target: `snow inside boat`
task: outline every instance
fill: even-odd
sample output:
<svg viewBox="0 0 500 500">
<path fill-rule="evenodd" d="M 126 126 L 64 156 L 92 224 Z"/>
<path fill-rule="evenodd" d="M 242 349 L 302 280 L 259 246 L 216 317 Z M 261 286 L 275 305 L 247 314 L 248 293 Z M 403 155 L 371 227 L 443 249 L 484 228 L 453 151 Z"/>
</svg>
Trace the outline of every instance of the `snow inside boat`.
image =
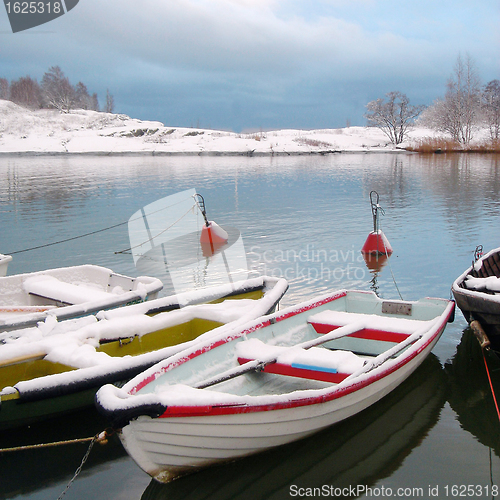
<svg viewBox="0 0 500 500">
<path fill-rule="evenodd" d="M 8 268 L 9 263 L 12 261 L 12 256 L 8 255 L 0 254 L 0 277 L 2 277 L 6 276 Z"/>
<path fill-rule="evenodd" d="M 36 327 L 0 334 L 0 428 L 6 428 L 45 418 L 93 404 L 95 394 L 98 388 L 107 383 L 122 384 L 145 369 L 196 342 L 198 337 L 231 322 L 244 322 L 272 312 L 288 288 L 287 282 L 282 279 L 260 277 L 239 282 L 178 294 L 75 319 L 58 322 L 52 316 Z"/>
<path fill-rule="evenodd" d="M 59 320 L 78 317 L 87 314 L 95 313 L 103 309 L 109 309 L 156 298 L 163 285 L 159 279 L 145 276 L 133 278 L 118 274 L 106 268 L 93 265 L 83 265 L 63 268 L 51 269 L 37 272 L 0 277 L 0 332 L 33 326 L 51 316 Z"/>
<path fill-rule="evenodd" d="M 109 385 L 102 387 L 96 395 L 96 405 L 117 430 L 126 450 L 142 469 L 159 481 L 164 482 L 202 467 L 248 455 L 302 438 L 362 411 L 393 390 L 417 368 L 431 351 L 449 321 L 453 321 L 454 302 L 442 299 L 425 298 L 415 302 L 384 301 L 371 292 L 339 291 L 250 322 L 242 328 L 226 327 L 221 335 L 211 337 L 150 368 L 120 388 Z"/>
<path fill-rule="evenodd" d="M 500 350 L 500 248 L 496 248 L 480 257 L 463 273 L 453 283 L 452 290 L 456 303 L 469 323 L 475 320 L 479 322 L 487 335 L 495 352 Z"/>
</svg>

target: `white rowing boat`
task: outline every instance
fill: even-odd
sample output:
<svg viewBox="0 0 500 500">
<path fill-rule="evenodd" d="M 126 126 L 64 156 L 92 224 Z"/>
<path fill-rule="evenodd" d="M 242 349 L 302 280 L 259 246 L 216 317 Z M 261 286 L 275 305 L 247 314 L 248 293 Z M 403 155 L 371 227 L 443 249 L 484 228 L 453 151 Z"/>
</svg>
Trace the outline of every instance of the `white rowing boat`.
<svg viewBox="0 0 500 500">
<path fill-rule="evenodd" d="M 453 315 L 454 303 L 448 300 L 427 298 L 414 302 L 384 301 L 371 292 L 340 291 L 259 319 L 238 329 L 226 327 L 219 334 L 180 353 L 137 376 L 122 388 L 106 385 L 99 390 L 96 397 L 97 408 L 111 421 L 127 451 L 142 469 L 159 481 L 167 481 L 198 468 L 248 455 L 299 439 L 358 413 L 392 391 L 416 369 L 430 352 Z"/>
<path fill-rule="evenodd" d="M 12 256 L 8 255 L 0 254 L 0 277 L 2 277 L 6 276 L 9 263 L 12 261 Z"/>
<path fill-rule="evenodd" d="M 50 317 L 60 320 L 79 317 L 84 315 L 156 298 L 163 285 L 159 279 L 145 276 L 134 278 L 115 273 L 109 269 L 93 265 L 83 265 L 51 269 L 37 272 L 0 277 L 0 332 L 30 327 Z"/>
<path fill-rule="evenodd" d="M 85 316 L 77 319 L 58 322 L 54 320 L 41 323 L 35 327 L 0 334 L 0 429 L 24 424 L 93 405 L 95 393 L 103 384 L 112 383 L 120 385 L 147 368 L 197 342 L 199 337 L 231 322 L 243 323 L 274 311 L 289 286 L 284 279 L 259 277 L 230 284 L 196 290 Z"/>
</svg>

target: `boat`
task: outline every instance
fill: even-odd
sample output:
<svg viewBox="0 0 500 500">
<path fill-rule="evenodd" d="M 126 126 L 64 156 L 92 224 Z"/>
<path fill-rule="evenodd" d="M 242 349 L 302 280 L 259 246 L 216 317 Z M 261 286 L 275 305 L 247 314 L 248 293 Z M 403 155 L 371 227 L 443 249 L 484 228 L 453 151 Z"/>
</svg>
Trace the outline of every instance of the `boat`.
<svg viewBox="0 0 500 500">
<path fill-rule="evenodd" d="M 475 260 L 470 267 L 455 280 L 452 285 L 452 292 L 458 306 L 468 323 L 478 322 L 486 334 L 491 344 L 491 348 L 496 351 L 500 351 L 500 248 L 494 249 L 481 256 L 481 248 L 477 247 L 475 255 Z"/>
<path fill-rule="evenodd" d="M 0 277 L 2 277 L 6 276 L 9 263 L 12 261 L 12 256 L 8 255 L 0 254 Z"/>
<path fill-rule="evenodd" d="M 372 292 L 340 290 L 260 318 L 239 328 L 226 327 L 222 333 L 186 349 L 145 371 L 121 387 L 105 385 L 96 393 L 96 406 L 118 433 L 125 449 L 141 468 L 159 482 L 166 482 L 203 467 L 246 456 L 303 438 L 355 414 L 375 403 L 402 383 L 427 357 L 449 321 L 453 321 L 454 301 L 426 297 L 414 302 L 382 300 Z"/>
<path fill-rule="evenodd" d="M 107 268 L 94 265 L 75 266 L 58 268 L 29 273 L 0 277 L 0 332 L 20 329 L 33 326 L 49 317 L 58 321 L 95 313 L 101 310 L 124 306 L 156 298 L 163 287 L 162 283 L 158 278 L 143 276 L 133 278 L 116 273 Z"/>
<path fill-rule="evenodd" d="M 146 302 L 105 311 L 79 318 L 57 322 L 52 317 L 34 327 L 0 334 L 0 359 L 0 429 L 23 425 L 93 405 L 96 391 L 104 384 L 113 383 L 120 385 L 147 368 L 196 342 L 198 338 L 232 322 L 238 324 L 272 312 L 288 288 L 287 280 L 265 277 L 259 277 L 243 281 L 160 298 Z"/>
<path fill-rule="evenodd" d="M 152 479 L 140 500 L 199 500 L 199 492 L 203 490 L 203 500 L 230 500 L 247 498 L 280 499 L 290 498 L 291 485 L 308 486 L 311 492 L 323 485 L 334 485 L 338 492 L 353 485 L 375 488 L 377 484 L 387 483 L 387 479 L 395 470 L 399 469 L 435 426 L 446 402 L 447 381 L 443 368 L 438 358 L 431 353 L 414 374 L 380 402 L 352 417 L 307 438 L 267 451 L 264 459 L 259 453 L 218 467 L 205 468 L 196 474 L 185 476 L 164 485 Z M 19 471 L 10 481 L 20 482 Z M 14 466 L 5 463 L 5 469 L 14 470 Z M 295 489 L 296 497 L 306 490 Z"/>
</svg>

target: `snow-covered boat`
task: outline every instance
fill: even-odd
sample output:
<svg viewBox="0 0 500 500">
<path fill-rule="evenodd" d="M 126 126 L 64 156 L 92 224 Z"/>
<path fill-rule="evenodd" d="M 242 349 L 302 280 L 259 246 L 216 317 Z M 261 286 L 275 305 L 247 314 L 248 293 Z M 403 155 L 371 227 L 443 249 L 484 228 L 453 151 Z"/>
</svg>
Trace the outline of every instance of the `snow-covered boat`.
<svg viewBox="0 0 500 500">
<path fill-rule="evenodd" d="M 160 298 L 146 302 L 105 311 L 79 318 L 59 322 L 52 316 L 35 327 L 0 333 L 0 429 L 45 418 L 93 404 L 95 393 L 105 383 L 123 383 L 152 365 L 197 342 L 197 338 L 231 322 L 244 322 L 272 312 L 288 288 L 287 282 L 282 279 L 261 277 Z"/>
<path fill-rule="evenodd" d="M 421 364 L 438 340 L 448 321 L 453 321 L 454 302 L 442 299 L 425 298 L 414 302 L 381 300 L 374 293 L 343 290 L 324 296 L 258 319 L 239 328 L 226 327 L 222 333 L 185 350 L 145 371 L 120 388 L 108 385 L 101 388 L 96 395 L 97 407 L 119 431 L 120 438 L 126 450 L 142 469 L 159 481 L 167 481 L 198 468 L 248 455 L 299 439 L 360 412 L 393 390 Z"/>
<path fill-rule="evenodd" d="M 109 309 L 156 298 L 163 285 L 159 279 L 145 276 L 134 278 L 115 273 L 108 268 L 92 265 L 83 265 L 52 269 L 36 272 L 0 277 L 0 332 L 33 326 L 49 317 L 59 320 L 79 317 L 86 314 L 92 314 L 104 309 Z"/>
<path fill-rule="evenodd" d="M 12 261 L 12 256 L 8 255 L 0 254 L 0 277 L 2 277 L 6 276 L 9 263 Z"/>
<path fill-rule="evenodd" d="M 469 323 L 475 320 L 479 322 L 488 337 L 492 347 L 496 351 L 500 350 L 500 248 L 496 248 L 477 258 L 473 264 L 452 283 L 452 290 L 456 303 Z"/>
</svg>

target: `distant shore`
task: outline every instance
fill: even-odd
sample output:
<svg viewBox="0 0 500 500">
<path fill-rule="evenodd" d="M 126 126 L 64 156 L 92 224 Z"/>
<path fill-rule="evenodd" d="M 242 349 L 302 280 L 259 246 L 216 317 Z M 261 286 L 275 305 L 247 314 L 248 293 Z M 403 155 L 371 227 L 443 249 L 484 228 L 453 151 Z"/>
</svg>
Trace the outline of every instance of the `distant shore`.
<svg viewBox="0 0 500 500">
<path fill-rule="evenodd" d="M 305 130 L 279 130 L 244 134 L 206 129 L 164 126 L 161 122 L 137 120 L 124 115 L 82 110 L 73 110 L 67 114 L 54 110 L 28 110 L 8 101 L 0 100 L 0 155 L 19 156 L 80 155 L 116 156 L 123 155 L 166 156 L 269 156 L 326 155 L 348 153 L 389 153 L 412 154 L 407 148 L 413 148 L 423 140 L 438 140 L 440 136 L 429 129 L 415 128 L 409 131 L 407 141 L 395 147 L 381 130 L 370 127 L 349 127 L 337 129 Z"/>
</svg>

